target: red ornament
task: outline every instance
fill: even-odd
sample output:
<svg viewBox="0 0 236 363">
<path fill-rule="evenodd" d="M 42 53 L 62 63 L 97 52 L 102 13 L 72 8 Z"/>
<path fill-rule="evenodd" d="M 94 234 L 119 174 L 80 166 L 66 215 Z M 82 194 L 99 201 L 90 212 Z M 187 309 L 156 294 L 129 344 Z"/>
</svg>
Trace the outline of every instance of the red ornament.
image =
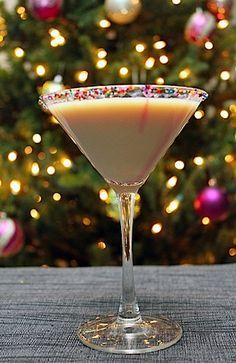
<svg viewBox="0 0 236 363">
<path fill-rule="evenodd" d="M 185 30 L 185 38 L 188 42 L 193 43 L 198 46 L 199 46 L 203 45 L 206 41 L 210 39 L 215 29 L 216 25 L 216 21 L 213 15 L 207 11 L 203 11 L 202 9 L 198 8 L 194 14 L 190 17 L 186 25 Z"/>
<path fill-rule="evenodd" d="M 233 4 L 233 0 L 208 0 L 207 3 L 207 7 L 210 12 L 218 19 L 216 20 L 221 20 L 229 17 Z"/>
<path fill-rule="evenodd" d="M 213 221 L 222 220 L 226 218 L 228 213 L 229 205 L 229 200 L 226 192 L 221 188 L 213 186 L 215 187 L 207 187 L 202 190 L 198 195 L 194 202 L 194 207 L 197 213 L 202 217 L 207 217 Z"/>
<path fill-rule="evenodd" d="M 7 216 L 3 213 L 1 217 L 0 218 L 0 257 L 7 257 L 12 256 L 20 252 L 24 243 L 24 240 L 23 231 L 19 223 L 15 220 L 5 217 Z"/>
<path fill-rule="evenodd" d="M 60 13 L 62 6 L 63 0 L 29 0 L 29 7 L 31 8 L 33 15 L 41 20 L 54 20 Z"/>
</svg>

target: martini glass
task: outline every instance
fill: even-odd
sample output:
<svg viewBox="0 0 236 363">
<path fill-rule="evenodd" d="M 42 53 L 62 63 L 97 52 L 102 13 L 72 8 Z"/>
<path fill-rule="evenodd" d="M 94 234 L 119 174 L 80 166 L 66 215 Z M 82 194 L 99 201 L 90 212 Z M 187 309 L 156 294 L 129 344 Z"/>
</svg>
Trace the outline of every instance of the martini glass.
<svg viewBox="0 0 236 363">
<path fill-rule="evenodd" d="M 135 196 L 138 190 L 144 183 L 153 169 L 193 114 L 201 102 L 207 98 L 207 92 L 194 88 L 171 86 L 141 85 L 118 85 L 116 86 L 98 86 L 70 89 L 40 96 L 39 102 L 41 107 L 56 117 L 61 125 L 85 156 L 116 192 L 119 206 L 122 240 L 122 295 L 118 315 L 99 316 L 81 325 L 78 331 L 79 338 L 86 345 L 92 348 L 106 352 L 131 354 L 155 351 L 168 347 L 174 344 L 181 338 L 182 330 L 179 324 L 161 316 L 149 316 L 141 315 L 135 293 L 132 251 L 132 230 Z"/>
</svg>

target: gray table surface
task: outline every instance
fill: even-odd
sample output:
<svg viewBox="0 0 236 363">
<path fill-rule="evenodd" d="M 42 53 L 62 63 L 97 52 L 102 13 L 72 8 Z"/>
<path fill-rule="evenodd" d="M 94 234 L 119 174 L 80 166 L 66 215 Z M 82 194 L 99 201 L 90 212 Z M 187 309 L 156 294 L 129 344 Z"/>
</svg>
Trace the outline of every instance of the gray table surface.
<svg viewBox="0 0 236 363">
<path fill-rule="evenodd" d="M 182 325 L 184 332 L 182 339 L 175 345 L 165 350 L 157 352 L 131 356 L 99 352 L 82 345 L 78 339 L 75 332 L 81 322 L 97 315 L 115 311 L 118 307 L 119 301 L 121 269 L 116 267 L 59 269 L 53 268 L 0 268 L 0 362 L 15 362 L 19 363 L 40 362 L 116 362 L 217 362 L 236 362 L 236 284 L 235 280 L 236 264 L 210 266 L 135 267 L 136 289 L 141 310 L 148 314 L 161 314 L 171 317 Z"/>
</svg>

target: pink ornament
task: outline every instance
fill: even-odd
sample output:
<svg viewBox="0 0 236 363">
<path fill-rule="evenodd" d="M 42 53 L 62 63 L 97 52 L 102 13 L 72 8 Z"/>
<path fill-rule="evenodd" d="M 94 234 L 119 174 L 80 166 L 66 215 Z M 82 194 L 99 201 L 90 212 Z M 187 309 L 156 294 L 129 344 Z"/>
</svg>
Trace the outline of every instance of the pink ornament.
<svg viewBox="0 0 236 363">
<path fill-rule="evenodd" d="M 202 9 L 198 8 L 194 14 L 190 17 L 186 25 L 185 32 L 185 39 L 189 42 L 199 46 L 203 45 L 206 41 L 210 39 L 213 32 L 216 26 L 216 21 L 213 15 L 207 11 L 203 11 Z"/>
<path fill-rule="evenodd" d="M 208 0 L 207 3 L 207 7 L 212 14 L 214 14 L 218 21 L 229 17 L 233 4 L 233 0 Z"/>
<path fill-rule="evenodd" d="M 226 192 L 222 189 L 218 187 L 206 187 L 200 192 L 194 202 L 194 207 L 197 213 L 202 217 L 208 217 L 211 221 L 223 220 L 227 215 L 229 207 L 229 200 Z"/>
<path fill-rule="evenodd" d="M 62 6 L 63 0 L 29 0 L 29 7 L 31 8 L 33 15 L 41 20 L 54 20 L 60 13 Z"/>
<path fill-rule="evenodd" d="M 8 218 L 3 214 L 1 218 L 0 219 L 0 257 L 7 257 L 12 256 L 20 252 L 21 249 L 24 243 L 23 231 L 19 223 L 16 221 L 12 219 Z"/>
</svg>

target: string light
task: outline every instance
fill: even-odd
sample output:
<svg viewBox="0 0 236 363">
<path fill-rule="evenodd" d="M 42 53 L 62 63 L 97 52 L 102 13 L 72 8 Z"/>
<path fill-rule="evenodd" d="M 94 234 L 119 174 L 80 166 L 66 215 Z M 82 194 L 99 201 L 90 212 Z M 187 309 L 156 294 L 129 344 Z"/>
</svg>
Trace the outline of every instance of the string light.
<svg viewBox="0 0 236 363">
<path fill-rule="evenodd" d="M 24 149 L 25 154 L 27 155 L 31 154 L 33 150 L 31 146 L 26 146 Z"/>
<path fill-rule="evenodd" d="M 40 216 L 39 212 L 35 209 L 31 209 L 30 212 L 31 217 L 34 219 L 38 220 L 40 217 Z"/>
<path fill-rule="evenodd" d="M 37 176 L 39 174 L 40 170 L 39 166 L 37 162 L 33 162 L 32 166 L 31 167 L 31 171 L 32 175 Z"/>
<path fill-rule="evenodd" d="M 45 75 L 46 73 L 46 69 L 44 65 L 40 64 L 36 66 L 36 74 L 41 77 Z"/>
<path fill-rule="evenodd" d="M 39 160 L 44 160 L 46 156 L 44 152 L 39 152 L 38 155 Z"/>
<path fill-rule="evenodd" d="M 81 83 L 85 82 L 88 78 L 88 72 L 84 70 L 82 71 L 80 71 L 76 72 L 75 77 L 76 80 Z"/>
<path fill-rule="evenodd" d="M 216 179 L 214 178 L 210 178 L 208 181 L 208 185 L 211 186 L 215 186 L 216 184 Z"/>
<path fill-rule="evenodd" d="M 16 47 L 14 50 L 14 55 L 18 58 L 22 58 L 23 57 L 25 53 L 23 49 L 19 47 Z"/>
<path fill-rule="evenodd" d="M 210 223 L 210 219 L 207 217 L 203 217 L 201 221 L 203 225 L 209 225 Z"/>
<path fill-rule="evenodd" d="M 181 0 L 172 0 L 172 3 L 175 5 L 179 5 L 181 2 Z"/>
<path fill-rule="evenodd" d="M 165 55 L 161 55 L 159 58 L 160 63 L 165 64 L 167 64 L 169 60 L 167 56 Z"/>
<path fill-rule="evenodd" d="M 66 41 L 64 37 L 61 35 L 60 35 L 57 37 L 52 39 L 50 43 L 51 46 L 54 47 L 62 46 L 64 45 Z"/>
<path fill-rule="evenodd" d="M 150 57 L 146 60 L 145 64 L 145 68 L 148 69 L 150 69 L 154 66 L 155 62 L 155 58 L 154 57 Z"/>
<path fill-rule="evenodd" d="M 40 143 L 42 138 L 41 139 L 41 135 L 39 134 L 34 134 L 32 138 L 33 142 L 36 143 Z"/>
<path fill-rule="evenodd" d="M 226 163 L 230 163 L 234 161 L 234 156 L 232 154 L 228 154 L 224 156 L 226 157 L 224 159 Z"/>
<path fill-rule="evenodd" d="M 53 194 L 53 197 L 54 201 L 59 201 L 61 198 L 61 194 L 56 192 L 56 193 Z"/>
<path fill-rule="evenodd" d="M 176 176 L 172 176 L 172 177 L 168 179 L 166 183 L 166 187 L 169 189 L 173 188 L 177 183 L 177 179 L 178 180 Z"/>
<path fill-rule="evenodd" d="M 8 159 L 10 162 L 14 162 L 17 158 L 17 152 L 15 151 L 11 151 L 8 155 Z"/>
<path fill-rule="evenodd" d="M 159 50 L 165 48 L 166 46 L 166 42 L 164 41 L 158 40 L 160 41 L 155 42 L 153 45 L 154 48 Z"/>
<path fill-rule="evenodd" d="M 236 248 L 230 248 L 228 254 L 229 252 L 229 254 L 231 257 L 236 256 Z"/>
<path fill-rule="evenodd" d="M 107 55 L 107 53 L 105 49 L 103 48 L 99 48 L 97 51 L 97 57 L 100 59 L 102 59 L 106 57 Z"/>
<path fill-rule="evenodd" d="M 164 78 L 160 77 L 157 77 L 155 81 L 155 83 L 160 85 L 164 84 L 165 80 L 164 82 Z"/>
<path fill-rule="evenodd" d="M 53 175 L 55 172 L 56 171 L 54 166 L 50 166 L 47 168 L 47 172 L 49 175 Z"/>
<path fill-rule="evenodd" d="M 207 50 L 209 50 L 213 49 L 213 43 L 211 41 L 207 41 L 207 43 L 206 41 L 204 45 Z"/>
<path fill-rule="evenodd" d="M 2 180 L 0 178 L 0 188 L 2 185 Z"/>
<path fill-rule="evenodd" d="M 28 16 L 27 15 L 25 7 L 21 6 L 17 7 L 16 11 L 19 16 L 22 20 L 26 20 Z"/>
<path fill-rule="evenodd" d="M 72 165 L 72 161 L 70 159 L 66 158 L 62 158 L 61 161 L 62 165 L 67 168 L 70 168 Z"/>
<path fill-rule="evenodd" d="M 227 26 L 228 28 L 229 22 L 227 19 L 223 19 L 219 21 L 217 25 L 218 29 L 225 29 Z"/>
<path fill-rule="evenodd" d="M 50 154 L 56 154 L 58 150 L 57 149 L 56 147 L 50 147 L 49 150 Z"/>
<path fill-rule="evenodd" d="M 110 21 L 106 19 L 103 19 L 99 21 L 99 26 L 102 28 L 109 28 L 111 26 L 111 22 Z"/>
<path fill-rule="evenodd" d="M 91 225 L 91 219 L 87 217 L 83 217 L 82 222 L 85 226 L 87 226 Z"/>
<path fill-rule="evenodd" d="M 10 184 L 11 193 L 14 195 L 16 195 L 20 192 L 21 188 L 21 182 L 19 180 L 15 180 L 15 179 L 11 181 Z"/>
<path fill-rule="evenodd" d="M 121 67 L 119 71 L 120 76 L 124 77 L 128 75 L 129 71 L 127 67 Z"/>
<path fill-rule="evenodd" d="M 227 119 L 229 116 L 229 112 L 226 110 L 221 110 L 220 115 L 222 118 Z"/>
<path fill-rule="evenodd" d="M 203 110 L 198 110 L 194 113 L 194 117 L 197 119 L 200 119 L 204 117 L 205 114 Z"/>
<path fill-rule="evenodd" d="M 106 247 L 106 243 L 103 241 L 99 241 L 97 244 L 98 248 L 102 250 L 104 250 Z"/>
<path fill-rule="evenodd" d="M 145 49 L 145 45 L 143 43 L 140 43 L 136 44 L 135 48 L 138 53 L 142 53 Z"/>
<path fill-rule="evenodd" d="M 96 66 L 97 69 L 101 69 L 105 68 L 107 64 L 107 60 L 105 59 L 101 59 L 97 61 Z"/>
<path fill-rule="evenodd" d="M 191 73 L 191 70 L 189 68 L 185 68 L 185 69 L 179 72 L 179 78 L 181 79 L 185 79 L 189 77 Z"/>
<path fill-rule="evenodd" d="M 178 209 L 180 201 L 179 203 L 179 200 L 175 199 L 173 200 L 172 200 L 166 208 L 166 212 L 169 214 L 173 212 Z"/>
<path fill-rule="evenodd" d="M 230 79 L 230 75 L 229 71 L 222 71 L 220 74 L 220 78 L 223 80 L 229 80 Z"/>
<path fill-rule="evenodd" d="M 48 31 L 51 36 L 51 37 L 55 38 L 59 36 L 60 36 L 60 34 L 59 30 L 54 28 L 50 28 L 49 31 Z"/>
<path fill-rule="evenodd" d="M 42 201 L 42 197 L 40 195 L 36 195 L 35 198 L 36 203 L 40 203 Z"/>
<path fill-rule="evenodd" d="M 175 168 L 179 170 L 185 169 L 184 168 L 185 165 L 183 161 L 179 160 L 178 159 L 175 163 Z"/>
<path fill-rule="evenodd" d="M 151 228 L 152 235 L 153 234 L 158 234 L 162 229 L 162 224 L 160 223 L 155 223 Z"/>
<path fill-rule="evenodd" d="M 102 201 L 106 201 L 108 198 L 108 194 L 106 190 L 105 189 L 101 189 L 99 192 L 99 197 Z"/>
<path fill-rule="evenodd" d="M 204 159 L 202 157 L 198 156 L 196 156 L 195 158 L 194 156 L 193 163 L 198 166 L 202 166 L 204 163 Z"/>
</svg>

